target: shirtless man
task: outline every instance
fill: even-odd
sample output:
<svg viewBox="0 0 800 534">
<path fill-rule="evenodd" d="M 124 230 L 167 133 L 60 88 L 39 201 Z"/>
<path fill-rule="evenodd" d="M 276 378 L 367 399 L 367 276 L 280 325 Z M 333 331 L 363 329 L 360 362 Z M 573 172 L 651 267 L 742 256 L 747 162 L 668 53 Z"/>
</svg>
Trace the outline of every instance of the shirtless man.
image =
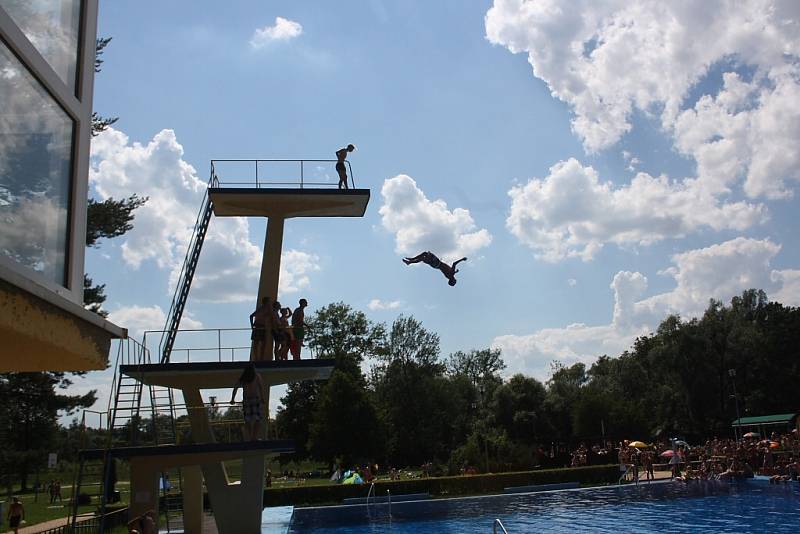
<svg viewBox="0 0 800 534">
<path fill-rule="evenodd" d="M 7 515 L 10 530 L 13 530 L 14 534 L 18 533 L 19 526 L 25 517 L 24 507 L 18 497 L 13 497 L 12 503 L 10 504 Z"/>
<path fill-rule="evenodd" d="M 468 259 L 465 257 L 458 260 L 449 265 L 443 262 L 435 255 L 429 251 L 426 251 L 412 258 L 404 258 L 403 262 L 407 265 L 421 262 L 425 263 L 433 268 L 441 271 L 448 280 L 448 284 L 452 286 L 456 285 L 455 273 L 459 272 L 456 266 L 459 263 Z"/>
<path fill-rule="evenodd" d="M 264 388 L 261 377 L 255 372 L 255 368 L 252 364 L 244 370 L 232 393 L 231 404 L 234 404 L 237 391 L 241 387 L 243 390 L 243 412 L 245 424 L 244 440 L 254 441 L 259 440 L 261 424 L 263 418 L 264 398 L 263 394 Z"/>
<path fill-rule="evenodd" d="M 250 316 L 252 348 L 251 360 L 256 361 L 261 361 L 266 359 L 266 355 L 267 343 L 266 336 L 268 324 L 271 318 L 271 308 L 269 304 L 269 297 L 264 297 L 260 305 Z"/>
<path fill-rule="evenodd" d="M 307 299 L 299 299 L 299 305 L 292 314 L 291 319 L 291 325 L 293 330 L 294 338 L 290 349 L 294 360 L 298 360 L 301 359 L 301 353 L 305 330 L 307 326 L 304 320 L 304 310 L 307 305 Z"/>
<path fill-rule="evenodd" d="M 355 150 L 355 146 L 352 144 L 348 144 L 347 146 L 336 151 L 337 162 L 335 167 L 339 177 L 338 189 L 348 189 L 347 176 L 345 162 L 347 155 Z"/>
</svg>

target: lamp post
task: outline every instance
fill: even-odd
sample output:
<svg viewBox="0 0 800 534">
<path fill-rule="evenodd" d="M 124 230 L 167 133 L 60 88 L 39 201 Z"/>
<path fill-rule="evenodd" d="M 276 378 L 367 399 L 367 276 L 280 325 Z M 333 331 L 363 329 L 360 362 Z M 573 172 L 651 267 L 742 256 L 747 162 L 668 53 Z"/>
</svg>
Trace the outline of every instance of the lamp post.
<svg viewBox="0 0 800 534">
<path fill-rule="evenodd" d="M 741 423 L 741 419 L 740 415 L 738 397 L 736 389 L 735 376 L 736 378 L 736 370 L 732 368 L 728 370 L 728 374 L 731 379 L 733 389 L 733 393 L 732 397 L 734 398 L 737 418 L 736 424 L 734 428 L 735 439 L 738 445 L 739 439 L 739 427 Z"/>
</svg>

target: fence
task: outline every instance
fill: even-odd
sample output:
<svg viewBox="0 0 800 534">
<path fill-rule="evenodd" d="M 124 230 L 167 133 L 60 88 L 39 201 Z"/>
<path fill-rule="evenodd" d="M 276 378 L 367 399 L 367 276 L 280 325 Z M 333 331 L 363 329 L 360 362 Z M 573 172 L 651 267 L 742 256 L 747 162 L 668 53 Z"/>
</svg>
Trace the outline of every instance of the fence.
<svg viewBox="0 0 800 534">
<path fill-rule="evenodd" d="M 251 187 L 255 188 L 295 186 L 301 188 L 338 187 L 339 179 L 338 173 L 335 169 L 336 160 L 320 159 L 219 159 L 211 161 L 211 182 L 213 187 Z M 349 161 L 345 160 L 351 188 L 355 188 L 354 175 Z"/>
<path fill-rule="evenodd" d="M 85 520 L 77 522 L 74 525 L 70 523 L 49 529 L 40 531 L 36 534 L 103 534 L 100 530 L 101 516 L 95 516 Z M 116 527 L 126 525 L 128 516 L 128 508 L 124 508 L 105 514 L 103 530 L 107 533 Z"/>
</svg>

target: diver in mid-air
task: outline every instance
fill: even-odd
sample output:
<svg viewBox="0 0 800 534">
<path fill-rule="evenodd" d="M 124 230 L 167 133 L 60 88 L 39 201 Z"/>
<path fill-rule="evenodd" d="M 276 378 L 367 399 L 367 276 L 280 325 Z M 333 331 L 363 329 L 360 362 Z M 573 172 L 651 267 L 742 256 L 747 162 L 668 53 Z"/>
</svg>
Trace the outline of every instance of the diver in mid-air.
<svg viewBox="0 0 800 534">
<path fill-rule="evenodd" d="M 468 259 L 465 257 L 454 262 L 450 265 L 441 261 L 436 255 L 429 251 L 426 251 L 412 258 L 407 257 L 402 260 L 407 265 L 414 263 L 418 263 L 422 262 L 432 267 L 432 268 L 440 270 L 448 280 L 448 284 L 452 286 L 456 285 L 457 281 L 454 275 L 459 272 L 455 265 Z"/>
</svg>

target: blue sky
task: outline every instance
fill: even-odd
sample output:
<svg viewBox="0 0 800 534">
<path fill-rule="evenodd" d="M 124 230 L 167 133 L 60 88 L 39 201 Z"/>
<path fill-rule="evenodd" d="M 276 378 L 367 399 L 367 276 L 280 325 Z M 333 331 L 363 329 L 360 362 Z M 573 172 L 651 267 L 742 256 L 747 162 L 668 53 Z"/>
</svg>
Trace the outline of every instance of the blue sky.
<svg viewBox="0 0 800 534">
<path fill-rule="evenodd" d="M 800 125 L 800 11 L 794 2 L 708 2 L 690 7 L 651 1 L 572 2 L 568 11 L 544 1 L 184 2 L 101 2 L 98 34 L 113 37 L 95 84 L 95 110 L 121 118 L 112 130 L 93 141 L 91 187 L 96 198 L 148 195 L 151 201 L 138 212 L 133 232 L 87 253 L 87 272 L 108 287 L 110 318 L 140 338 L 142 329 L 160 329 L 171 298 L 170 277 L 180 265 L 213 158 L 332 158 L 335 150 L 351 142 L 359 148 L 350 157 L 358 187 L 371 188 L 372 198 L 364 219 L 288 220 L 285 228 L 281 300 L 292 306 L 304 296 L 312 309 L 341 299 L 375 320 L 390 322 L 400 313 L 412 314 L 441 336 L 443 353 L 491 346 L 502 347 L 509 370 L 547 379 L 551 361 L 591 363 L 600 354 L 618 355 L 638 335 L 652 331 L 669 312 L 690 317 L 702 312 L 710 297 L 724 300 L 752 286 L 787 304 L 800 304 L 800 251 L 796 229 Z M 254 303 L 265 220 L 213 220 L 183 326 L 218 328 L 245 326 Z M 399 258 L 428 249 L 451 260 L 466 254 L 456 288 L 427 266 L 406 267 Z M 78 387 L 105 387 L 109 372 L 89 375 Z M 334 169 L 321 168 L 316 175 L 333 179 Z"/>
</svg>

